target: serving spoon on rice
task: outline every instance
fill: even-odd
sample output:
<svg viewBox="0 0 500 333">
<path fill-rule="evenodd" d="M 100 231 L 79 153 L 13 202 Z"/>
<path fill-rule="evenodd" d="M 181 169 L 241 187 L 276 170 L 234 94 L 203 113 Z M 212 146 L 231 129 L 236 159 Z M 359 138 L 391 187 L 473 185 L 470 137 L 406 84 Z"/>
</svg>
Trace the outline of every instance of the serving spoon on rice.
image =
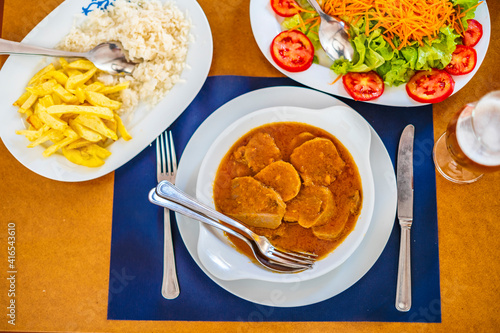
<svg viewBox="0 0 500 333">
<path fill-rule="evenodd" d="M 137 64 L 127 59 L 124 52 L 121 44 L 117 42 L 107 42 L 98 45 L 88 52 L 71 52 L 34 46 L 7 40 L 3 39 L 0 39 L 0 54 L 36 55 L 56 57 L 75 58 L 85 58 L 92 62 L 98 69 L 115 75 L 124 74 L 131 74 Z"/>
</svg>

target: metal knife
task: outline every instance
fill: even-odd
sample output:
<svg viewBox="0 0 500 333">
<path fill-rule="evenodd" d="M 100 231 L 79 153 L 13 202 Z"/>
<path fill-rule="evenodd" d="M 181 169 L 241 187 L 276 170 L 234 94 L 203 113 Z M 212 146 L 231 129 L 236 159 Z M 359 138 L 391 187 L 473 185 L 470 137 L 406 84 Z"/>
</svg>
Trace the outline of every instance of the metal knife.
<svg viewBox="0 0 500 333">
<path fill-rule="evenodd" d="M 414 132 L 414 126 L 410 124 L 404 129 L 400 139 L 398 151 L 397 164 L 397 180 L 398 202 L 397 214 L 401 230 L 400 248 L 398 270 L 397 286 L 395 306 L 397 310 L 404 312 L 409 311 L 411 307 L 411 272 L 410 249 L 410 231 L 413 220 L 413 196 L 414 192 L 413 179 L 413 154 Z"/>
</svg>

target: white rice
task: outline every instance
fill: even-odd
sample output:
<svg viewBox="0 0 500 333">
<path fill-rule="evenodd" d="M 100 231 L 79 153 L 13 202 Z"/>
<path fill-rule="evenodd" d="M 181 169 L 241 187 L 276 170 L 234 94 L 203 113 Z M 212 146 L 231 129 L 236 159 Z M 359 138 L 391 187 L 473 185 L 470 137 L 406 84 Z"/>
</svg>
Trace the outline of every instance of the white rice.
<svg viewBox="0 0 500 333">
<path fill-rule="evenodd" d="M 190 23 L 176 5 L 170 2 L 163 4 L 157 0 L 116 0 L 105 10 L 94 10 L 81 25 L 74 25 L 70 32 L 60 44 L 60 48 L 70 51 L 80 52 L 89 50 L 102 42 L 111 41 L 120 41 L 131 60 L 142 60 L 143 62 L 138 65 L 131 76 L 115 76 L 102 72 L 97 79 L 106 85 L 117 84 L 124 81 L 130 81 L 130 88 L 121 92 L 120 99 L 123 104 L 120 112 L 124 114 L 134 109 L 141 100 L 151 106 L 157 104 L 180 79 L 181 73 L 185 67 L 185 61 L 188 49 Z"/>
</svg>

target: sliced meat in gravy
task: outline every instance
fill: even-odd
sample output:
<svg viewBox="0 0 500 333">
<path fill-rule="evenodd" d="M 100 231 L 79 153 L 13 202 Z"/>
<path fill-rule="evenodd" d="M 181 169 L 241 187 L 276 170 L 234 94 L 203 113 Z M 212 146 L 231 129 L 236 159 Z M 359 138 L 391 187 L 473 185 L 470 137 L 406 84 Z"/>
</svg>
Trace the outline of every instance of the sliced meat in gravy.
<svg viewBox="0 0 500 333">
<path fill-rule="evenodd" d="M 319 186 L 304 186 L 297 196 L 287 204 L 284 220 L 290 222 L 298 222 L 303 228 L 309 228 L 326 224 L 336 212 L 337 208 L 331 191 L 327 187 Z"/>
<path fill-rule="evenodd" d="M 347 198 L 340 198 L 338 205 L 339 208 L 335 216 L 325 225 L 319 226 L 312 228 L 314 235 L 320 239 L 327 240 L 334 240 L 340 236 L 350 216 L 359 212 L 360 204 L 360 195 L 359 191 L 355 191 L 352 195 Z"/>
<path fill-rule="evenodd" d="M 264 184 L 272 188 L 279 193 L 284 201 L 286 202 L 296 197 L 300 190 L 301 186 L 301 180 L 299 175 L 295 168 L 289 163 L 282 161 L 276 161 L 278 162 L 271 163 L 254 176 L 254 178 L 260 181 Z"/>
<path fill-rule="evenodd" d="M 290 161 L 297 170 L 302 178 L 305 185 L 316 185 L 327 186 L 331 184 L 342 171 L 345 167 L 345 163 L 340 157 L 336 147 L 330 140 L 320 137 L 307 141 L 295 149 L 290 156 Z"/>
<path fill-rule="evenodd" d="M 239 147 L 234 153 L 235 159 L 240 162 L 247 164 L 253 172 L 258 172 L 268 165 L 274 162 L 282 159 L 282 155 L 273 138 L 268 133 L 258 132 L 252 136 L 246 146 Z"/>
<path fill-rule="evenodd" d="M 250 226 L 262 228 L 276 229 L 280 225 L 285 212 L 286 206 L 280 195 L 272 189 L 266 186 L 259 181 L 251 177 L 239 177 L 233 179 L 231 185 L 232 204 L 228 207 L 221 207 L 225 213 Z"/>
</svg>

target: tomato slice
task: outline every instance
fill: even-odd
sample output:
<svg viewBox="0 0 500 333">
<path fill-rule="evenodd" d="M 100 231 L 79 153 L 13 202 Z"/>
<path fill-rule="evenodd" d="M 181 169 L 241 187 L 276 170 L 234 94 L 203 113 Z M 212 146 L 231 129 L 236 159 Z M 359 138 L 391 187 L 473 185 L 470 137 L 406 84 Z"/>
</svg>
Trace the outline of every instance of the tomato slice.
<svg viewBox="0 0 500 333">
<path fill-rule="evenodd" d="M 355 72 L 350 72 L 342 76 L 343 84 L 346 90 L 353 99 L 359 101 L 367 101 L 372 100 L 381 96 L 384 90 L 384 83 L 382 78 L 374 71 L 359 73 Z"/>
<path fill-rule="evenodd" d="M 462 75 L 470 73 L 474 69 L 477 62 L 477 54 L 474 48 L 467 46 L 461 45 L 457 45 L 456 49 L 452 54 L 452 61 L 444 68 L 447 72 L 453 75 Z"/>
<path fill-rule="evenodd" d="M 311 42 L 307 36 L 301 32 L 296 30 L 289 30 L 287 31 L 283 31 L 274 38 L 271 44 L 271 55 L 274 61 L 282 68 L 291 72 L 299 72 L 308 69 L 312 64 L 314 56 L 314 48 Z"/>
<path fill-rule="evenodd" d="M 453 93 L 455 82 L 449 73 L 444 70 L 433 69 L 428 71 L 419 71 L 412 77 L 406 85 L 406 91 L 411 98 L 419 102 L 426 103 L 437 103 L 442 101 L 448 97 Z"/>
<path fill-rule="evenodd" d="M 293 0 L 270 0 L 273 11 L 280 16 L 285 17 L 290 17 L 300 12 L 300 8 L 297 3 Z"/>
<path fill-rule="evenodd" d="M 483 34 L 483 28 L 481 24 L 477 21 L 473 19 L 469 19 L 468 21 L 467 19 L 468 26 L 467 30 L 465 32 L 463 39 L 463 44 L 466 46 L 474 47 L 479 41 L 481 38 Z"/>
</svg>

